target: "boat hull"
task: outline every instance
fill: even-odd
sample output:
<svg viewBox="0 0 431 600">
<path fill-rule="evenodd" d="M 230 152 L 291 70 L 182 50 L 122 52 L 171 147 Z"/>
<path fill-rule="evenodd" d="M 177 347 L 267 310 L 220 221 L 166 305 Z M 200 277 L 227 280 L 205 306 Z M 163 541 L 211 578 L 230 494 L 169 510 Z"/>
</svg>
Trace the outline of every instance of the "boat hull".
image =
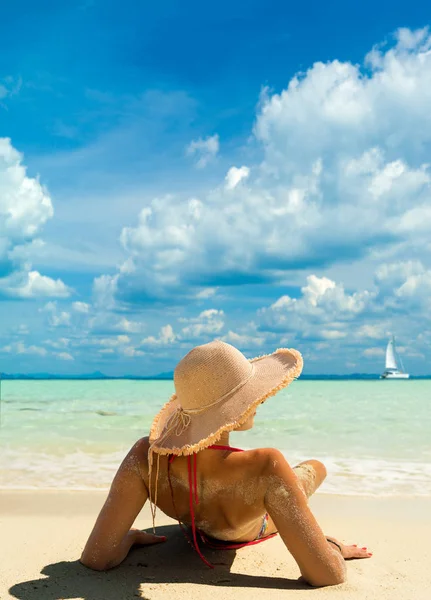
<svg viewBox="0 0 431 600">
<path fill-rule="evenodd" d="M 389 372 L 387 373 L 383 373 L 380 377 L 382 378 L 380 379 L 400 380 L 404 380 L 409 379 L 410 375 L 408 373 L 396 372 Z"/>
</svg>

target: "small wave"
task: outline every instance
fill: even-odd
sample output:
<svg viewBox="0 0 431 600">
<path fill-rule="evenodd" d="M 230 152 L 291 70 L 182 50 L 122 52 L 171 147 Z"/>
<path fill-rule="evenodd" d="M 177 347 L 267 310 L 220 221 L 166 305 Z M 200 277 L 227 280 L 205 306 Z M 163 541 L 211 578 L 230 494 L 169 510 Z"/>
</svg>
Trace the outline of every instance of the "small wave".
<svg viewBox="0 0 431 600">
<path fill-rule="evenodd" d="M 95 414 L 97 414 L 101 416 L 119 416 L 119 414 L 115 412 L 106 411 L 100 410 L 96 411 L 95 410 Z"/>
<path fill-rule="evenodd" d="M 17 409 L 20 411 L 41 411 L 42 409 L 26 407 L 22 408 Z"/>
<path fill-rule="evenodd" d="M 82 489 L 104 489 L 110 486 L 114 476 L 129 447 L 125 445 L 112 452 L 95 452 L 76 451 L 60 456 L 49 453 L 34 452 L 31 448 L 23 449 L 4 448 L 0 470 L 0 489 L 29 489 L 33 488 Z M 390 461 L 375 459 L 350 460 L 334 456 L 321 457 L 328 470 L 328 477 L 319 491 L 328 494 L 383 497 L 388 496 L 422 496 L 431 497 L 431 464 L 424 462 Z"/>
</svg>

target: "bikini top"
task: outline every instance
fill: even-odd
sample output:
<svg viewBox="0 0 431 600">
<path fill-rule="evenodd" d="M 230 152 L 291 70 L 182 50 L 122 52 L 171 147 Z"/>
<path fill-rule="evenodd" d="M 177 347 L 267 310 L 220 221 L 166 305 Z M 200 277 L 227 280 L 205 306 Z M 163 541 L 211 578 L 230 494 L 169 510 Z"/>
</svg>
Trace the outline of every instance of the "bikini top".
<svg viewBox="0 0 431 600">
<path fill-rule="evenodd" d="M 173 490 L 170 474 L 170 465 L 178 455 L 170 455 L 168 461 L 168 467 L 167 471 L 173 507 L 179 524 L 188 541 L 194 548 L 204 563 L 213 568 L 215 567 L 205 559 L 198 546 L 196 532 L 202 535 L 196 528 L 194 510 L 194 504 L 198 505 L 199 501 L 197 489 L 197 482 L 196 453 L 187 456 L 188 466 L 189 496 L 189 502 L 191 521 L 192 537 L 193 541 L 191 541 L 188 534 L 179 517 L 174 503 Z M 211 445 L 206 449 L 221 450 L 229 450 L 235 452 L 240 452 L 244 450 L 222 445 Z M 236 546 L 248 545 L 248 543 L 244 543 Z"/>
</svg>

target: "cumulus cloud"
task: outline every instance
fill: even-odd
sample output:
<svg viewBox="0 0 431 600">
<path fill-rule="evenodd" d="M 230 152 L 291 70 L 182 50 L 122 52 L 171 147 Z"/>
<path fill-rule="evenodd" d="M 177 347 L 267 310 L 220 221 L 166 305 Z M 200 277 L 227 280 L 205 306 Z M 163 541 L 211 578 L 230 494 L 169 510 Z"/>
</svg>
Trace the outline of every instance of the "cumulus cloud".
<svg viewBox="0 0 431 600">
<path fill-rule="evenodd" d="M 428 165 L 431 137 L 428 114 L 431 103 L 431 37 L 426 29 L 417 32 L 399 30 L 392 46 L 374 48 L 361 65 L 335 60 L 325 63 L 316 63 L 303 73 L 297 74 L 280 94 L 262 93 L 253 133 L 264 154 L 262 163 L 252 167 L 232 167 L 223 183 L 197 198 L 171 195 L 154 199 L 141 211 L 137 225 L 122 229 L 121 242 L 128 255 L 127 268 L 95 281 L 95 290 L 105 296 L 105 302 L 141 303 L 174 296 L 179 300 L 194 297 L 204 289 L 237 284 L 282 281 L 290 269 L 311 270 L 361 258 L 370 252 L 399 243 L 425 244 L 430 226 L 431 177 Z M 247 186 L 241 184 L 247 176 Z"/>
<path fill-rule="evenodd" d="M 383 348 L 379 347 L 371 347 L 373 348 L 368 348 L 363 351 L 363 355 L 367 358 L 380 358 L 384 356 L 385 352 Z"/>
<path fill-rule="evenodd" d="M 9 138 L 0 138 L 0 295 L 24 299 L 42 296 L 66 297 L 72 292 L 62 281 L 49 278 L 32 269 L 28 259 L 34 247 L 41 244 L 39 236 L 43 226 L 53 215 L 53 207 L 49 194 L 36 178 L 28 177 L 25 167 L 22 163 L 23 156 L 14 148 Z"/>
<path fill-rule="evenodd" d="M 28 335 L 30 332 L 28 325 L 24 324 L 20 324 L 17 329 L 16 332 L 18 335 Z"/>
<path fill-rule="evenodd" d="M 431 317 L 429 310 L 429 299 L 431 295 L 431 270 L 426 268 L 420 260 L 414 261 L 401 261 L 393 263 L 383 263 L 378 269 L 375 277 L 379 290 L 381 301 L 385 308 L 407 311 L 420 308 L 425 309 L 424 320 Z"/>
<path fill-rule="evenodd" d="M 141 322 L 133 320 L 130 320 L 124 317 L 122 317 L 113 325 L 113 329 L 119 331 L 132 334 L 141 333 L 145 327 L 145 324 Z"/>
<path fill-rule="evenodd" d="M 95 278 L 93 286 L 93 294 L 96 307 L 108 310 L 114 308 L 115 304 L 115 298 L 117 293 L 119 274 L 113 276 L 109 275 L 102 275 L 96 278 Z"/>
<path fill-rule="evenodd" d="M 54 353 L 55 356 L 62 360 L 68 361 L 72 361 L 74 360 L 73 356 L 70 353 L 66 352 L 57 352 L 59 353 Z"/>
<path fill-rule="evenodd" d="M 55 340 L 46 340 L 43 342 L 44 344 L 57 349 L 63 349 L 69 346 L 70 342 L 70 340 L 71 339 L 62 337 Z"/>
<path fill-rule="evenodd" d="M 22 342 L 15 342 L 3 347 L 1 350 L 6 353 L 13 354 L 25 354 L 42 356 L 42 357 L 47 355 L 47 351 L 45 348 L 34 345 L 27 346 Z"/>
<path fill-rule="evenodd" d="M 77 301 L 72 303 L 72 307 L 74 311 L 79 313 L 88 314 L 90 310 L 90 305 L 87 303 L 79 301 Z"/>
<path fill-rule="evenodd" d="M 356 332 L 356 336 L 359 338 L 363 338 L 376 339 L 378 340 L 387 338 L 390 335 L 388 331 L 387 331 L 382 323 L 375 324 L 362 324 Z"/>
<path fill-rule="evenodd" d="M 0 224 L 2 233 L 7 233 L 11 244 L 20 243 L 33 239 L 47 220 L 53 216 L 53 209 L 50 197 L 38 180 L 27 176 L 26 169 L 22 164 L 22 155 L 12 147 L 10 139 L 6 138 L 0 138 L 0 191 Z"/>
<path fill-rule="evenodd" d="M 131 340 L 129 336 L 125 335 L 119 335 L 114 337 L 108 338 L 99 339 L 97 342 L 99 345 L 107 347 L 117 347 L 122 345 L 129 344 Z"/>
<path fill-rule="evenodd" d="M 200 313 L 197 318 L 185 319 L 180 320 L 189 324 L 182 328 L 180 336 L 182 340 L 192 340 L 201 338 L 203 336 L 208 336 L 213 337 L 223 329 L 224 325 L 224 312 L 221 310 L 213 309 L 209 309 Z"/>
<path fill-rule="evenodd" d="M 230 330 L 220 339 L 239 348 L 245 349 L 252 348 L 261 347 L 265 342 L 265 338 L 262 336 L 242 334 Z"/>
<path fill-rule="evenodd" d="M 38 312 L 47 313 L 47 320 L 48 324 L 52 327 L 67 327 L 71 325 L 71 313 L 63 310 L 59 310 L 56 302 L 51 301 L 47 303 L 42 307 Z"/>
<path fill-rule="evenodd" d="M 157 337 L 153 336 L 149 336 L 145 338 L 141 341 L 141 346 L 168 346 L 173 344 L 177 340 L 177 336 L 175 334 L 171 325 L 167 324 L 160 329 L 160 333 Z"/>
<path fill-rule="evenodd" d="M 141 350 L 138 349 L 131 346 L 126 346 L 123 350 L 123 354 L 128 357 L 133 358 L 142 356 L 146 353 Z"/>
<path fill-rule="evenodd" d="M 50 324 L 54 327 L 69 326 L 71 323 L 71 314 L 65 311 L 62 311 L 57 314 L 52 314 L 50 318 Z"/>
<path fill-rule="evenodd" d="M 337 365 L 344 364 L 348 369 L 352 368 L 351 356 L 380 359 L 384 356 L 387 339 L 394 334 L 398 340 L 397 348 L 408 357 L 424 360 L 431 350 L 427 329 L 431 321 L 431 314 L 429 310 L 430 284 L 430 272 L 419 260 L 381 264 L 375 273 L 374 282 L 369 291 L 361 289 L 346 291 L 343 285 L 328 278 L 312 275 L 307 277 L 306 282 L 295 295 L 283 295 L 270 305 L 257 311 L 257 331 L 267 333 L 281 345 L 298 346 L 304 353 L 306 361 L 321 360 L 320 350 L 327 350 L 326 359 L 335 360 Z M 377 364 L 385 365 L 381 359 Z M 424 370 L 428 368 L 424 361 Z"/>
<path fill-rule="evenodd" d="M 71 295 L 71 289 L 65 285 L 60 279 L 55 280 L 49 277 L 41 275 L 38 271 L 31 271 L 29 272 L 20 272 L 0 280 L 0 292 L 4 295 L 13 298 L 27 299 L 41 297 L 48 297 L 65 298 Z"/>
<path fill-rule="evenodd" d="M 250 173 L 249 167 L 243 166 L 239 168 L 235 167 L 231 167 L 228 172 L 225 179 L 225 186 L 227 190 L 233 190 L 241 181 L 247 179 Z"/>
<path fill-rule="evenodd" d="M 295 331 L 304 333 L 311 329 L 315 337 L 326 339 L 340 339 L 347 334 L 342 330 L 344 322 L 353 320 L 370 306 L 375 294 L 367 291 L 355 292 L 351 294 L 346 293 L 343 286 L 325 277 L 319 277 L 311 274 L 307 279 L 307 284 L 301 288 L 301 295 L 297 298 L 293 298 L 288 295 L 282 296 L 270 306 L 259 311 L 261 319 L 261 329 L 271 331 Z"/>
<path fill-rule="evenodd" d="M 212 297 L 215 296 L 216 292 L 217 292 L 217 288 L 204 288 L 203 290 L 199 291 L 196 295 L 196 299 L 201 300 L 207 299 Z"/>
<path fill-rule="evenodd" d="M 220 147 L 219 140 L 219 136 L 215 134 L 204 139 L 200 138 L 191 142 L 186 149 L 186 154 L 197 159 L 196 163 L 196 167 L 201 169 L 205 167 L 217 156 Z"/>
</svg>

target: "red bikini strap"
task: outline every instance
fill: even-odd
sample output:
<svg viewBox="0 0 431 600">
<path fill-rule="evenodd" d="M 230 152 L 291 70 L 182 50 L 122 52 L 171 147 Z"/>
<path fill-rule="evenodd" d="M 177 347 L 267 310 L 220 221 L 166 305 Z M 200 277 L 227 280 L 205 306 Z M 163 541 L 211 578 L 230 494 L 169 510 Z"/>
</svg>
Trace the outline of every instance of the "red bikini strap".
<svg viewBox="0 0 431 600">
<path fill-rule="evenodd" d="M 207 561 L 201 552 L 197 542 L 196 529 L 193 500 L 198 506 L 199 502 L 197 487 L 197 454 L 187 455 L 189 487 L 189 503 L 193 540 L 192 544 L 202 561 L 211 568 L 215 568 L 212 564 Z M 168 459 L 168 479 L 171 493 L 172 503 L 180 526 L 189 542 L 191 541 L 182 524 L 177 513 L 174 501 L 172 483 L 170 477 L 170 465 L 175 459 L 177 455 L 171 454 Z M 220 450 L 230 450 L 234 452 L 240 452 L 244 450 L 224 445 L 212 445 L 207 448 L 209 449 Z"/>
<path fill-rule="evenodd" d="M 194 492 L 194 496 L 196 505 L 200 504 L 199 503 L 197 488 L 197 455 L 193 453 L 193 476 Z"/>
<path fill-rule="evenodd" d="M 193 488 L 192 467 L 192 459 L 193 461 L 193 466 L 194 474 L 196 477 L 196 454 L 187 457 L 188 461 L 189 490 L 189 500 L 193 541 L 195 549 L 203 562 L 212 569 L 214 566 L 206 560 L 200 550 L 197 542 L 196 531 L 196 527 L 194 514 L 193 501 Z M 195 494 L 197 493 L 195 489 Z"/>
</svg>

